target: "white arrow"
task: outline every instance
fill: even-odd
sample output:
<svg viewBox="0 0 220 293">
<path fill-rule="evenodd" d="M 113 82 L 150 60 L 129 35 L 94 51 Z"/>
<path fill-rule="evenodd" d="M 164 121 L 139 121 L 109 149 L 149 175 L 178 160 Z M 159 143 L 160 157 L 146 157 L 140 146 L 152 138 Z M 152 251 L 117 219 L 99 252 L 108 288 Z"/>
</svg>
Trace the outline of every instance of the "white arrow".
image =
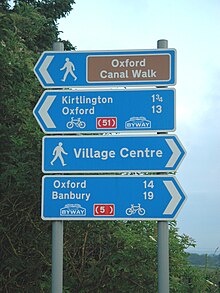
<svg viewBox="0 0 220 293">
<path fill-rule="evenodd" d="M 165 181 L 164 179 L 163 183 L 164 183 L 172 198 L 169 203 L 164 212 L 162 213 L 165 215 L 169 215 L 173 213 L 178 204 L 181 199 L 180 193 L 179 193 L 174 184 L 172 181 Z"/>
<path fill-rule="evenodd" d="M 47 128 L 56 128 L 56 126 L 48 113 L 48 111 L 50 107 L 54 101 L 56 97 L 56 95 L 54 96 L 50 95 L 46 97 L 46 99 L 43 104 L 39 110 L 39 114 L 44 122 Z"/>
<path fill-rule="evenodd" d="M 47 70 L 54 57 L 54 55 L 50 56 L 47 56 L 43 62 L 39 69 L 39 71 L 47 84 L 54 84 L 54 82 Z"/>
<path fill-rule="evenodd" d="M 172 168 L 178 159 L 181 154 L 181 152 L 176 144 L 173 139 L 165 139 L 172 152 L 172 154 L 170 158 L 165 167 L 168 168 Z"/>
</svg>

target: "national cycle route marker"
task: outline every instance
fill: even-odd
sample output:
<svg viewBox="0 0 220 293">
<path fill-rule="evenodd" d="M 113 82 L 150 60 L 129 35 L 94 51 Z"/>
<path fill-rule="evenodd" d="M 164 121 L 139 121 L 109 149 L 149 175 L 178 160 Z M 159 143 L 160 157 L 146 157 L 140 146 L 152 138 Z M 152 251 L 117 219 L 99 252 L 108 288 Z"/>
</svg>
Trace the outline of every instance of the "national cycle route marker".
<svg viewBox="0 0 220 293">
<path fill-rule="evenodd" d="M 41 97 L 33 111 L 34 115 L 42 129 L 46 133 L 80 133 L 103 132 L 122 132 L 165 131 L 175 131 L 175 89 L 146 89 L 144 90 L 113 90 L 81 91 L 45 91 Z"/>
<path fill-rule="evenodd" d="M 102 86 L 127 86 L 170 85 L 175 85 L 176 81 L 176 49 L 166 49 L 158 50 L 137 50 L 115 51 L 63 51 L 59 52 L 55 51 L 47 51 L 42 54 L 35 67 L 34 71 L 41 84 L 45 88 L 85 87 Z"/>
<path fill-rule="evenodd" d="M 176 218 L 186 199 L 185 194 L 175 177 L 171 176 L 91 176 L 62 176 L 50 175 L 43 177 L 42 184 L 42 206 L 41 215 L 44 220 L 172 220 Z"/>
<path fill-rule="evenodd" d="M 176 135 L 108 135 L 92 136 L 87 136 L 46 136 L 43 138 L 42 157 L 42 171 L 45 173 L 66 173 L 89 172 L 93 173 L 108 172 L 133 171 L 154 171 L 161 172 L 176 171 L 184 157 L 186 152 Z"/>
</svg>

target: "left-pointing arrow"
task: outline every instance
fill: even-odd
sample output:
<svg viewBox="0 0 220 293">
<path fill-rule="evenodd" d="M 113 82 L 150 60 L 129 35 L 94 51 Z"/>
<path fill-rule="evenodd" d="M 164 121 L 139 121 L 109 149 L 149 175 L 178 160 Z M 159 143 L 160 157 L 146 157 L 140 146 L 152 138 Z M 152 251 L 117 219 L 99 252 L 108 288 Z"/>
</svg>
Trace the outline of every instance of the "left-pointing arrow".
<svg viewBox="0 0 220 293">
<path fill-rule="evenodd" d="M 38 108 L 38 103 L 36 106 L 34 110 L 34 114 L 38 121 L 42 128 L 43 125 L 40 122 L 38 118 L 40 117 L 43 121 L 47 128 L 56 128 L 56 126 L 50 116 L 48 112 L 51 106 L 56 98 L 56 96 L 47 96 L 45 100 L 39 110 L 37 110 Z"/>
<path fill-rule="evenodd" d="M 165 181 L 164 179 L 163 183 L 164 183 L 172 198 L 169 203 L 164 212 L 162 213 L 165 215 L 169 215 L 173 214 L 173 213 L 181 199 L 181 195 L 180 194 L 176 188 L 173 182 L 171 181 Z"/>
<path fill-rule="evenodd" d="M 39 71 L 47 84 L 54 84 L 54 82 L 47 70 L 54 57 L 53 55 L 51 56 L 47 56 L 43 62 L 39 69 Z"/>
<path fill-rule="evenodd" d="M 56 97 L 56 96 L 49 95 L 44 102 L 39 110 L 39 114 L 45 124 L 47 128 L 56 128 L 56 126 L 48 113 L 48 111 L 54 101 Z"/>
</svg>

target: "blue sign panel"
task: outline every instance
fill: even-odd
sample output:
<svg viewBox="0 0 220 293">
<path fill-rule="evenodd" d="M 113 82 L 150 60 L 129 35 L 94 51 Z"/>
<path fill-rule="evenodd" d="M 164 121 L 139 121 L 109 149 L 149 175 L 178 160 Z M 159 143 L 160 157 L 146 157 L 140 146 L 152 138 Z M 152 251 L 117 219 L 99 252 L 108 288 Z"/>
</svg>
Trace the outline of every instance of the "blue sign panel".
<svg viewBox="0 0 220 293">
<path fill-rule="evenodd" d="M 42 184 L 42 218 L 46 220 L 115 220 L 170 220 L 175 219 L 178 213 L 186 199 L 186 196 L 177 181 L 173 176 L 117 176 L 113 177 L 107 176 L 72 176 L 44 176 Z"/>
<path fill-rule="evenodd" d="M 38 102 L 33 112 L 44 133 L 71 133 L 104 132 L 161 131 L 175 131 L 175 89 L 152 89 L 150 90 L 118 90 L 86 91 L 45 91 Z"/>
<path fill-rule="evenodd" d="M 82 171 L 96 172 L 139 171 L 175 171 L 185 155 L 185 151 L 176 135 L 132 135 L 128 136 L 116 135 L 100 135 L 98 136 L 44 136 L 43 141 L 42 167 L 44 173 L 76 173 Z"/>
<path fill-rule="evenodd" d="M 52 51 L 44 52 L 41 56 L 36 65 L 34 70 L 37 77 L 44 88 L 59 88 L 105 86 L 116 86 L 165 85 L 174 85 L 176 82 L 175 77 L 176 53 L 175 49 L 164 49 L 160 50 L 142 50 L 120 51 L 61 51 L 63 52 Z"/>
</svg>

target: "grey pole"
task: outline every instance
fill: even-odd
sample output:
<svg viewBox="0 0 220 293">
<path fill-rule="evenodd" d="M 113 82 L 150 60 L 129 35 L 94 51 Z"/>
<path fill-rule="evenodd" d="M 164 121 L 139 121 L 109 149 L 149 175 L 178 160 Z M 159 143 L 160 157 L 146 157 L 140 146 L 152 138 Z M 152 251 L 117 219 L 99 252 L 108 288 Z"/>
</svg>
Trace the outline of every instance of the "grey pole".
<svg viewBox="0 0 220 293">
<path fill-rule="evenodd" d="M 53 221 L 52 224 L 52 293 L 62 293 L 63 285 L 63 221 Z M 64 44 L 61 42 L 57 42 L 53 44 L 53 51 L 64 51 Z"/>
<path fill-rule="evenodd" d="M 169 293 L 169 234 L 168 221 L 158 221 L 158 293 Z M 157 48 L 160 49 L 167 49 L 168 47 L 168 41 L 164 39 L 162 39 L 157 41 Z"/>
<path fill-rule="evenodd" d="M 167 221 L 158 221 L 158 293 L 169 293 L 169 245 L 168 240 L 169 236 L 168 223 Z"/>
</svg>

